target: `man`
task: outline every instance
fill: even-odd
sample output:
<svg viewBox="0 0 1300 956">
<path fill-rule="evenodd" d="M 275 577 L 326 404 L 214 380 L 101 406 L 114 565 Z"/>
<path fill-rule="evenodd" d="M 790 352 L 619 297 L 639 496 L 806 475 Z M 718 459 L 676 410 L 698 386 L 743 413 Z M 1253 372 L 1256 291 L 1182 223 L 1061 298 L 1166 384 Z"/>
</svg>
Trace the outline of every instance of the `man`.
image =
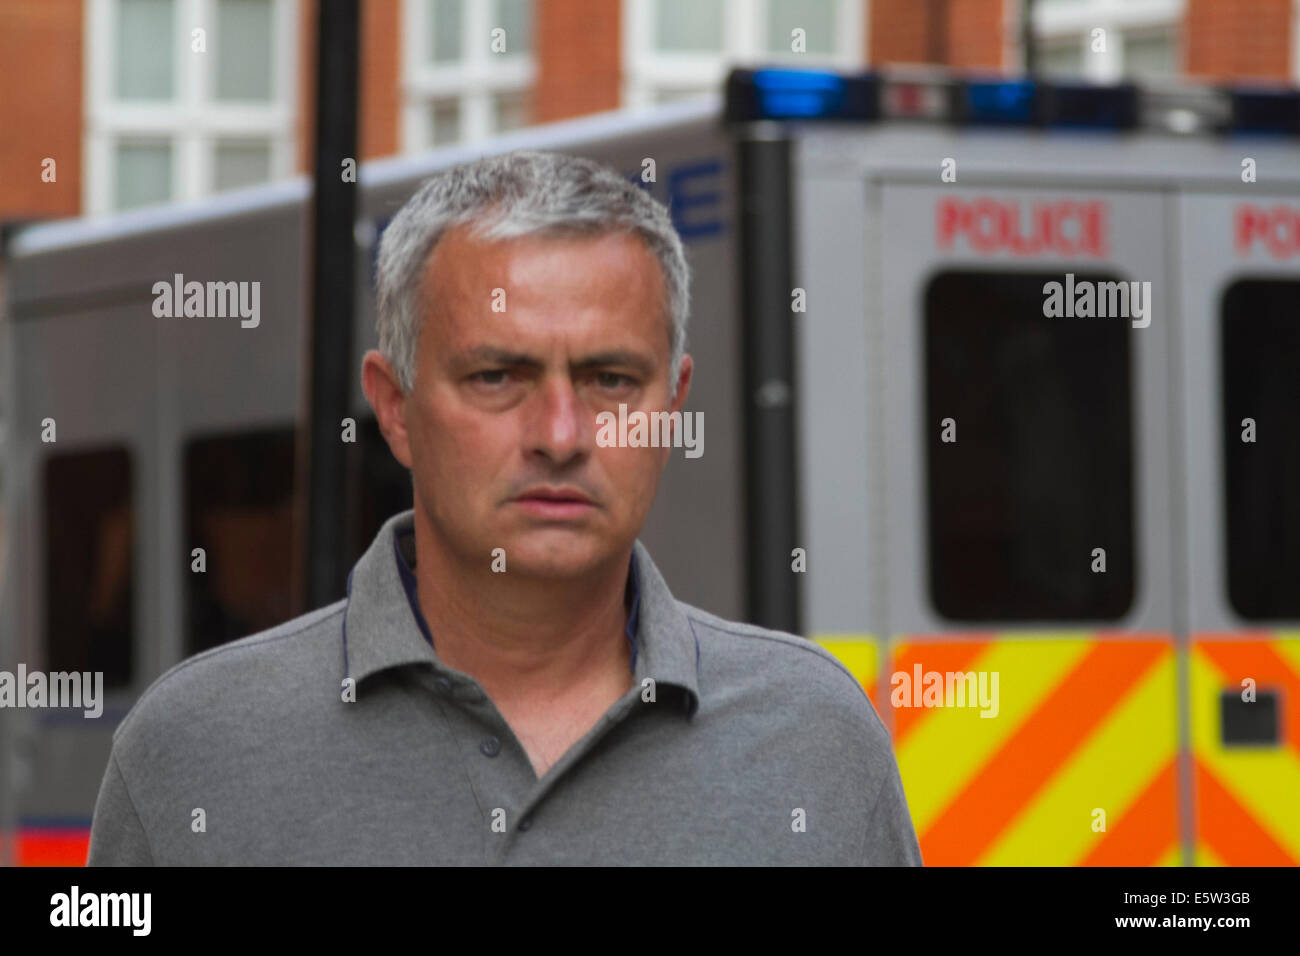
<svg viewBox="0 0 1300 956">
<path fill-rule="evenodd" d="M 363 358 L 363 387 L 392 452 L 413 473 L 414 509 L 389 519 L 350 575 L 346 600 L 185 661 L 156 682 L 119 727 L 95 812 L 89 863 L 920 864 L 920 856 L 887 733 L 859 684 L 831 655 L 802 638 L 723 620 L 675 600 L 638 537 L 671 447 L 620 447 L 596 440 L 601 412 L 681 412 L 689 390 L 693 362 L 684 352 L 689 277 L 682 245 L 663 206 L 613 172 L 584 159 L 518 152 L 449 169 L 425 183 L 385 230 L 378 258 L 378 348 Z"/>
</svg>

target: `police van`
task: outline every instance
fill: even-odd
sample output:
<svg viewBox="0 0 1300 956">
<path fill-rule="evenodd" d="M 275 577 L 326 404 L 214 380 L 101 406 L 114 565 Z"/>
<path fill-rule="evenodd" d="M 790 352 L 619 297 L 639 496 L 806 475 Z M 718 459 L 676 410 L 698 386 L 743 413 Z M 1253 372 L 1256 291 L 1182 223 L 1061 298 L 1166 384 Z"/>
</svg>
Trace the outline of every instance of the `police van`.
<svg viewBox="0 0 1300 956">
<path fill-rule="evenodd" d="M 1289 89 L 1107 86 L 910 71 L 856 74 L 736 69 L 720 97 L 589 117 L 512 133 L 483 144 L 370 162 L 360 173 L 354 368 L 374 344 L 374 249 L 388 220 L 430 172 L 480 155 L 530 147 L 581 154 L 616 167 L 669 206 L 694 271 L 688 346 L 697 366 L 687 408 L 709 419 L 704 455 L 673 454 L 643 536 L 678 598 L 725 616 L 797 632 L 824 645 L 860 680 L 890 732 L 927 864 L 1224 865 L 1300 863 L 1300 94 Z M 27 228 L 6 246 L 6 549 L 0 670 L 104 673 L 103 715 L 65 708 L 0 709 L 0 819 L 9 863 L 80 862 L 113 728 L 153 679 L 186 656 L 292 618 L 295 429 L 301 424 L 310 183 L 301 178 L 180 205 Z M 354 561 L 387 515 L 410 506 L 410 481 L 380 437 L 355 375 L 350 387 L 358 440 L 349 447 L 347 515 Z M 156 317 L 153 288 L 176 278 L 259 284 L 261 319 Z"/>
</svg>

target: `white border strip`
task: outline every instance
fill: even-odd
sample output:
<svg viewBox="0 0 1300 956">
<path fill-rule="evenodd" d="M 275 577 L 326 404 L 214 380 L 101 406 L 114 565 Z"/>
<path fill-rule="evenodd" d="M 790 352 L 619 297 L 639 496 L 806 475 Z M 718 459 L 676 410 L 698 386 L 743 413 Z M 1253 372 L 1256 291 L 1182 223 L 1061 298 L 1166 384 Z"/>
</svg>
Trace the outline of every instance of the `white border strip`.
<svg viewBox="0 0 1300 956">
<path fill-rule="evenodd" d="M 439 150 L 416 155 L 388 157 L 363 163 L 358 178 L 366 190 L 396 184 L 456 163 L 516 149 L 561 149 L 600 140 L 640 133 L 650 134 L 688 122 L 722 118 L 722 96 L 712 94 L 701 98 L 667 103 L 650 112 L 643 110 L 616 110 L 514 131 L 476 144 L 455 144 Z M 153 206 L 100 217 L 73 219 L 26 227 L 9 242 L 8 259 L 13 260 L 57 249 L 110 241 L 144 233 L 212 221 L 303 202 L 311 196 L 311 177 L 301 175 L 292 179 L 228 192 L 192 202 Z"/>
</svg>

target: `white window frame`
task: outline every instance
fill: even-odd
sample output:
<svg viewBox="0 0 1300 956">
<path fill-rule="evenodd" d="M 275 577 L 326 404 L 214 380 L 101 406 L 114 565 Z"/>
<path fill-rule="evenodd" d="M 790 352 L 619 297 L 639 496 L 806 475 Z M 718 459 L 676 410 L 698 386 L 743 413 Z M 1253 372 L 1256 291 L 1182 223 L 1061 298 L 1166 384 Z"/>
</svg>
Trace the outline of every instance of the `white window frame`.
<svg viewBox="0 0 1300 956">
<path fill-rule="evenodd" d="M 404 152 L 419 152 L 433 147 L 431 108 L 433 100 L 450 99 L 459 103 L 459 143 L 475 142 L 493 134 L 493 106 L 496 95 L 514 93 L 532 96 L 536 75 L 537 2 L 531 0 L 532 34 L 529 53 L 515 53 L 495 54 L 490 49 L 492 18 L 493 3 L 483 0 L 464 0 L 461 22 L 461 59 L 437 65 L 429 61 L 427 44 L 430 36 L 426 0 L 403 0 L 401 145 Z"/>
<path fill-rule="evenodd" d="M 829 54 L 818 53 L 770 52 L 766 49 L 767 0 L 724 0 L 722 51 L 668 53 L 655 49 L 655 0 L 622 0 L 622 54 L 623 68 L 621 104 L 637 108 L 654 105 L 657 90 L 707 88 L 718 90 L 731 66 L 779 64 L 852 70 L 862 68 L 866 61 L 866 3 L 859 0 L 835 0 L 835 50 Z"/>
<path fill-rule="evenodd" d="M 116 170 L 116 143 L 122 139 L 166 139 L 172 145 L 172 201 L 192 201 L 213 193 L 216 147 L 221 139 L 264 140 L 270 145 L 270 179 L 292 176 L 295 172 L 299 26 L 301 22 L 298 0 L 272 0 L 274 43 L 271 68 L 272 98 L 266 105 L 214 100 L 212 90 L 216 0 L 177 0 L 173 42 L 173 99 L 167 102 L 121 101 L 113 98 L 116 73 L 118 0 L 88 0 L 83 32 L 86 66 L 84 74 L 85 134 L 83 138 L 83 209 L 88 216 L 115 212 Z M 191 53 L 191 31 L 199 26 L 207 30 L 207 53 Z"/>
<path fill-rule="evenodd" d="M 1123 39 L 1127 32 L 1139 33 L 1157 29 L 1172 29 L 1176 43 L 1180 43 L 1185 11 L 1185 0 L 1073 0 L 1069 2 L 1035 4 L 1033 12 L 1035 36 L 1042 41 L 1077 36 L 1081 52 L 1081 74 L 1083 78 L 1098 82 L 1113 82 L 1121 78 L 1124 72 Z M 1091 51 L 1091 30 L 1101 27 L 1106 30 L 1106 52 L 1097 54 Z"/>
<path fill-rule="evenodd" d="M 1290 74 L 1296 85 L 1300 85 L 1300 0 L 1293 0 L 1290 22 L 1291 36 L 1290 65 Z"/>
</svg>

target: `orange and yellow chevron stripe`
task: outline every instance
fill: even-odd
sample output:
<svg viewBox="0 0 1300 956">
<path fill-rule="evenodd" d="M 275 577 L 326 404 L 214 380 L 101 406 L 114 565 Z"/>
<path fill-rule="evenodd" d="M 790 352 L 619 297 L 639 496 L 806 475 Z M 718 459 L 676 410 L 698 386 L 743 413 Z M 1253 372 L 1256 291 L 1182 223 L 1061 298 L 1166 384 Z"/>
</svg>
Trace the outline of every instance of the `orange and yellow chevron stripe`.
<svg viewBox="0 0 1300 956">
<path fill-rule="evenodd" d="M 1242 635 L 1197 634 L 1192 642 L 1190 655 L 1191 733 L 1195 765 L 1195 802 L 1196 862 L 1201 865 L 1300 866 L 1300 631 Z M 1257 693 L 1273 691 L 1279 699 L 1279 724 L 1276 745 L 1235 746 L 1223 743 L 1221 694 L 1241 694 L 1246 678 L 1254 680 Z"/>
<path fill-rule="evenodd" d="M 981 707 L 897 706 L 887 698 L 881 710 L 892 718 L 895 752 L 926 865 L 1178 865 L 1180 858 L 1177 787 L 1177 667 L 1173 641 L 1166 635 L 1032 634 L 1018 631 L 1013 635 L 976 635 L 959 640 L 914 638 L 891 644 L 889 674 L 980 672 L 999 674 L 996 717 L 981 717 Z"/>
</svg>

